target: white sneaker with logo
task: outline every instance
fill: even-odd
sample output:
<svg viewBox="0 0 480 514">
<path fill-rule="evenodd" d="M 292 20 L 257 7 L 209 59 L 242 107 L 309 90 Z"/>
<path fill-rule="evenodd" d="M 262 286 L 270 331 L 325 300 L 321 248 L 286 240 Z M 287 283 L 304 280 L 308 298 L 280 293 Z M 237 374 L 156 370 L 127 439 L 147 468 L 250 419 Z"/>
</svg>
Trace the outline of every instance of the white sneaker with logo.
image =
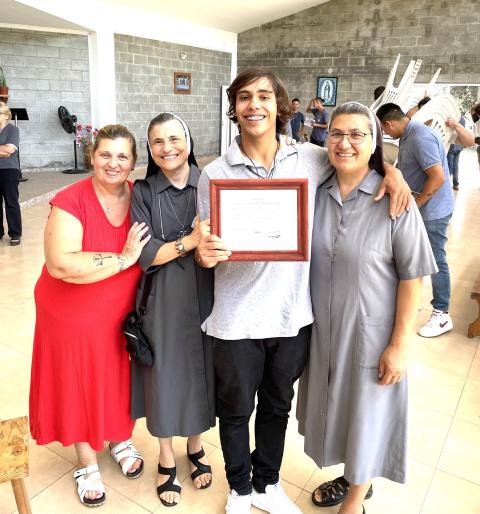
<svg viewBox="0 0 480 514">
<path fill-rule="evenodd" d="M 227 503 L 225 509 L 227 514 L 251 514 L 252 494 L 246 495 L 239 495 L 236 491 L 232 489 L 228 496 Z"/>
<path fill-rule="evenodd" d="M 252 505 L 271 514 L 302 514 L 301 510 L 299 509 L 287 495 L 284 490 L 279 480 L 275 485 L 267 485 L 265 489 L 265 493 L 256 492 L 253 488 L 252 499 Z"/>
<path fill-rule="evenodd" d="M 448 312 L 440 311 L 442 310 L 433 309 L 432 313 L 429 319 L 425 324 L 418 332 L 419 335 L 423 337 L 435 337 L 449 331 L 453 329 L 453 323 L 451 317 Z"/>
</svg>

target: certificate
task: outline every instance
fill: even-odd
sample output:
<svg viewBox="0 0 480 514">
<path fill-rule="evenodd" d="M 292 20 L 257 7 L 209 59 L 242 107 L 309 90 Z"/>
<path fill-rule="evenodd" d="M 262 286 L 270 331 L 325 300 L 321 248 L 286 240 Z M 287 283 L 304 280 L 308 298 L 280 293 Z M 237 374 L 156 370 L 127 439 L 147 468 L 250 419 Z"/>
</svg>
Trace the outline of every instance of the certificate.
<svg viewBox="0 0 480 514">
<path fill-rule="evenodd" d="M 308 261 L 308 179 L 211 179 L 210 184 L 211 213 L 211 233 L 219 236 L 232 253 L 229 260 L 258 261 Z"/>
</svg>

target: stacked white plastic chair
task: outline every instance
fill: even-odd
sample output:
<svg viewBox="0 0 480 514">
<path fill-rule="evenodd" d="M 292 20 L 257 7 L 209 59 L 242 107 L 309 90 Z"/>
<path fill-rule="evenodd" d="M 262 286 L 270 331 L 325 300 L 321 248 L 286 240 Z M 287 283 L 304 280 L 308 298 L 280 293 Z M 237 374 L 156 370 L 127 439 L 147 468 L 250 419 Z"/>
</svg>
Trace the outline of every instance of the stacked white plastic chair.
<svg viewBox="0 0 480 514">
<path fill-rule="evenodd" d="M 450 94 L 443 93 L 434 97 L 413 115 L 412 119 L 427 124 L 440 136 L 447 151 L 451 143 L 455 142 L 456 136 L 454 130 L 446 126 L 445 122 L 449 118 L 459 121 L 461 114 L 456 99 Z"/>
<path fill-rule="evenodd" d="M 398 105 L 403 109 L 410 98 L 415 80 L 422 63 L 421 59 L 411 60 L 397 88 L 393 84 L 400 59 L 400 55 L 398 55 L 394 65 L 390 73 L 383 93 L 370 107 L 375 113 L 380 106 L 389 103 L 394 103 Z"/>
</svg>

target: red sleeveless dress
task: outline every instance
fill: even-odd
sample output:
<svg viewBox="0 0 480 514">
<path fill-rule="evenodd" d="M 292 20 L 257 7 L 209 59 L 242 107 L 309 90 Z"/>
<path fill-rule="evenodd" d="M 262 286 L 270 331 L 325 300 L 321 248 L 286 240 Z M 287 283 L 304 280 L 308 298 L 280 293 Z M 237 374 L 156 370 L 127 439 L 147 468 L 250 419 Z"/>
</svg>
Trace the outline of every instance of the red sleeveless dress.
<svg viewBox="0 0 480 514">
<path fill-rule="evenodd" d="M 45 265 L 35 288 L 36 322 L 33 349 L 30 394 L 30 425 L 32 437 L 40 444 L 59 441 L 66 446 L 79 442 L 88 442 L 92 448 L 98 451 L 102 449 L 105 441 L 123 441 L 131 436 L 134 423 L 130 418 L 130 367 L 121 325 L 127 313 L 134 308 L 136 290 L 141 274 L 139 266 L 135 265 L 111 277 L 92 284 L 73 284 L 51 277 Z M 108 220 L 93 189 L 92 178 L 74 184 L 56 195 L 51 204 L 75 216 L 83 226 L 83 251 L 119 253 L 123 248 L 130 225 L 130 209 L 121 226 L 115 227 Z"/>
</svg>

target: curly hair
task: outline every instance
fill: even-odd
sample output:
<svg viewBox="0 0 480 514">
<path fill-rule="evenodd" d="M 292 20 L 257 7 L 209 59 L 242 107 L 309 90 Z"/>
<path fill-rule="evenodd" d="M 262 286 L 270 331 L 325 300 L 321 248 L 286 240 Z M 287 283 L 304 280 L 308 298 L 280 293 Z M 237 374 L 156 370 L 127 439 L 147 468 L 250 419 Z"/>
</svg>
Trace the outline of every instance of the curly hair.
<svg viewBox="0 0 480 514">
<path fill-rule="evenodd" d="M 137 156 L 136 142 L 135 138 L 131 132 L 124 126 L 120 124 L 114 124 L 110 125 L 107 125 L 101 128 L 98 133 L 95 140 L 92 151 L 93 154 L 97 150 L 99 145 L 102 140 L 107 139 L 113 140 L 121 138 L 127 139 L 131 145 L 131 151 L 135 162 L 136 162 Z"/>
<path fill-rule="evenodd" d="M 277 106 L 277 113 L 276 128 L 277 132 L 284 134 L 288 123 L 291 118 L 293 113 L 290 102 L 288 93 L 285 86 L 278 76 L 273 72 L 265 68 L 255 67 L 257 68 L 249 68 L 241 72 L 232 83 L 227 90 L 227 94 L 229 102 L 229 107 L 226 115 L 238 126 L 238 119 L 236 115 L 236 107 L 237 93 L 245 86 L 261 78 L 265 78 L 270 81 L 275 95 Z"/>
</svg>

